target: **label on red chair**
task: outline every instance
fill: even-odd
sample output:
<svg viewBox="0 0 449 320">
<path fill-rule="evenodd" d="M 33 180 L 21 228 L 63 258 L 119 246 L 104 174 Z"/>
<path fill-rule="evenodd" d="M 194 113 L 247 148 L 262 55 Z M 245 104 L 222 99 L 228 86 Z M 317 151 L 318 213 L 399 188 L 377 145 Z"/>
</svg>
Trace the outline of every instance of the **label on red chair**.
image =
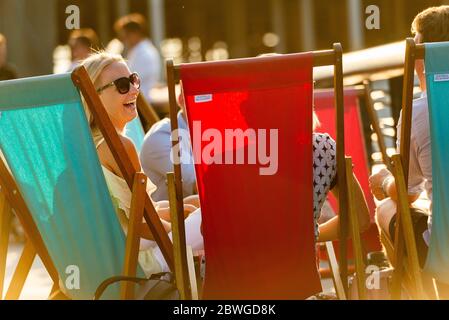
<svg viewBox="0 0 449 320">
<path fill-rule="evenodd" d="M 194 98 L 195 103 L 202 103 L 211 102 L 213 98 L 212 94 L 207 94 L 203 95 L 196 95 Z"/>
</svg>

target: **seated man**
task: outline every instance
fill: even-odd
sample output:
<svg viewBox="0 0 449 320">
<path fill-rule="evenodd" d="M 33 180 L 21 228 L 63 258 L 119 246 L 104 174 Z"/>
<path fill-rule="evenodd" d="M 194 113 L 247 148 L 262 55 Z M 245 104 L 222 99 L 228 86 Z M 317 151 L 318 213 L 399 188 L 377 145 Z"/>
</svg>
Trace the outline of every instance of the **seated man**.
<svg viewBox="0 0 449 320">
<path fill-rule="evenodd" d="M 420 266 L 424 267 L 430 240 L 431 224 L 431 213 L 424 208 L 419 208 L 415 203 L 423 191 L 427 192 L 428 197 L 432 202 L 432 171 L 431 148 L 428 104 L 426 92 L 426 84 L 423 61 L 417 61 L 415 68 L 423 93 L 421 97 L 413 101 L 413 112 L 411 132 L 409 176 L 408 185 L 409 200 L 411 207 L 412 222 L 415 234 Z M 383 200 L 377 208 L 376 217 L 377 223 L 382 232 L 387 235 L 390 239 L 394 240 L 394 234 L 396 218 L 396 208 L 397 194 L 394 176 L 387 170 L 383 168 L 380 172 L 370 177 L 370 187 L 373 194 L 378 200 Z M 449 41 L 449 6 L 441 6 L 427 9 L 417 15 L 412 24 L 412 31 L 415 35 L 415 43 Z M 397 145 L 399 151 L 402 114 L 397 126 L 398 136 Z M 440 297 L 442 297 L 443 285 L 439 285 Z"/>
<path fill-rule="evenodd" d="M 146 135 L 142 147 L 140 154 L 140 159 L 144 172 L 157 187 L 156 191 L 151 195 L 154 201 L 168 200 L 168 189 L 166 181 L 166 176 L 167 172 L 173 172 L 173 163 L 170 156 L 172 146 L 171 137 L 171 128 L 170 119 L 166 118 L 155 124 Z M 196 188 L 196 180 L 189 134 L 184 107 L 183 95 L 181 94 L 177 102 L 181 106 L 181 110 L 178 114 L 178 124 L 180 131 L 180 148 L 182 155 L 182 164 L 183 195 L 186 197 L 197 193 Z"/>
</svg>

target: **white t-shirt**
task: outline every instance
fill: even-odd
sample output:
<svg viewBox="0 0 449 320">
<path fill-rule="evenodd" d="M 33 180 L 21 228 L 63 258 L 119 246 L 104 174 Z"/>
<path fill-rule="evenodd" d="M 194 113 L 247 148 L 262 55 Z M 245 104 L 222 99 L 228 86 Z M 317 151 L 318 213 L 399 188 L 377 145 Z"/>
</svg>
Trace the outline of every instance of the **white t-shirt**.
<svg viewBox="0 0 449 320">
<path fill-rule="evenodd" d="M 427 96 L 424 92 L 422 96 L 423 97 L 413 100 L 412 120 L 410 144 L 409 176 L 408 183 L 408 191 L 410 195 L 419 195 L 425 190 L 431 202 L 432 200 L 432 165 L 429 114 Z M 430 241 L 430 235 L 432 220 L 430 215 L 428 222 L 428 230 L 424 231 L 423 238 L 428 245 Z M 397 127 L 398 138 L 397 139 L 397 150 L 400 151 L 400 138 L 402 118 L 402 114 L 401 112 Z"/>
<path fill-rule="evenodd" d="M 147 100 L 150 101 L 150 91 L 160 79 L 161 73 L 161 58 L 157 49 L 149 39 L 143 40 L 130 50 L 127 55 L 128 65 L 132 73 L 133 72 L 137 72 L 141 79 L 141 90 Z"/>
</svg>

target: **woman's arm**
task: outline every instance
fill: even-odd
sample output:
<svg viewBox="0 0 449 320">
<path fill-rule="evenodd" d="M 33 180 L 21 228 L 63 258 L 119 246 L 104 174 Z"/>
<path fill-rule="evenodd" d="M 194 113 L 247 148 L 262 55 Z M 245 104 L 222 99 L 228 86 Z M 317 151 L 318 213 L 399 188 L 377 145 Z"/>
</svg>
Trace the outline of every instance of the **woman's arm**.
<svg viewBox="0 0 449 320">
<path fill-rule="evenodd" d="M 98 152 L 101 164 L 110 170 L 119 177 L 124 178 L 118 165 L 110 150 L 108 145 L 106 143 L 102 143 L 98 149 Z M 134 168 L 138 172 L 142 170 L 140 164 L 137 152 L 133 142 L 128 138 L 120 135 L 121 142 L 122 142 Z M 150 240 L 155 240 L 146 222 L 142 222 L 140 229 L 140 237 Z M 161 218 L 161 222 L 166 232 L 169 233 L 171 230 L 171 223 Z"/>
<path fill-rule="evenodd" d="M 369 228 L 370 224 L 370 219 L 369 212 L 366 200 L 357 178 L 353 174 L 353 180 L 355 208 L 354 209 L 358 213 L 359 227 L 360 233 L 365 232 Z M 319 226 L 319 233 L 318 242 L 323 242 L 337 240 L 339 236 L 340 227 L 339 214 L 328 221 L 324 223 Z M 331 190 L 337 199 L 339 198 L 339 191 L 337 185 Z"/>
</svg>

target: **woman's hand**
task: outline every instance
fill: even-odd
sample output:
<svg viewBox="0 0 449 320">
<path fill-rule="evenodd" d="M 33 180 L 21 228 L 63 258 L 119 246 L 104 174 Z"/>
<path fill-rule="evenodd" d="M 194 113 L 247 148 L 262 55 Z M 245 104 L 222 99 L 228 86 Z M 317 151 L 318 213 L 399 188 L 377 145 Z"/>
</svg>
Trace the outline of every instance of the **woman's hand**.
<svg viewBox="0 0 449 320">
<path fill-rule="evenodd" d="M 185 196 L 184 201 L 185 206 L 186 204 L 194 206 L 197 208 L 200 208 L 200 204 L 199 197 L 198 195 L 192 195 L 187 197 L 186 198 Z"/>
<path fill-rule="evenodd" d="M 192 205 L 186 204 L 184 204 L 184 217 L 185 219 L 192 213 L 198 209 L 198 208 Z"/>
</svg>

